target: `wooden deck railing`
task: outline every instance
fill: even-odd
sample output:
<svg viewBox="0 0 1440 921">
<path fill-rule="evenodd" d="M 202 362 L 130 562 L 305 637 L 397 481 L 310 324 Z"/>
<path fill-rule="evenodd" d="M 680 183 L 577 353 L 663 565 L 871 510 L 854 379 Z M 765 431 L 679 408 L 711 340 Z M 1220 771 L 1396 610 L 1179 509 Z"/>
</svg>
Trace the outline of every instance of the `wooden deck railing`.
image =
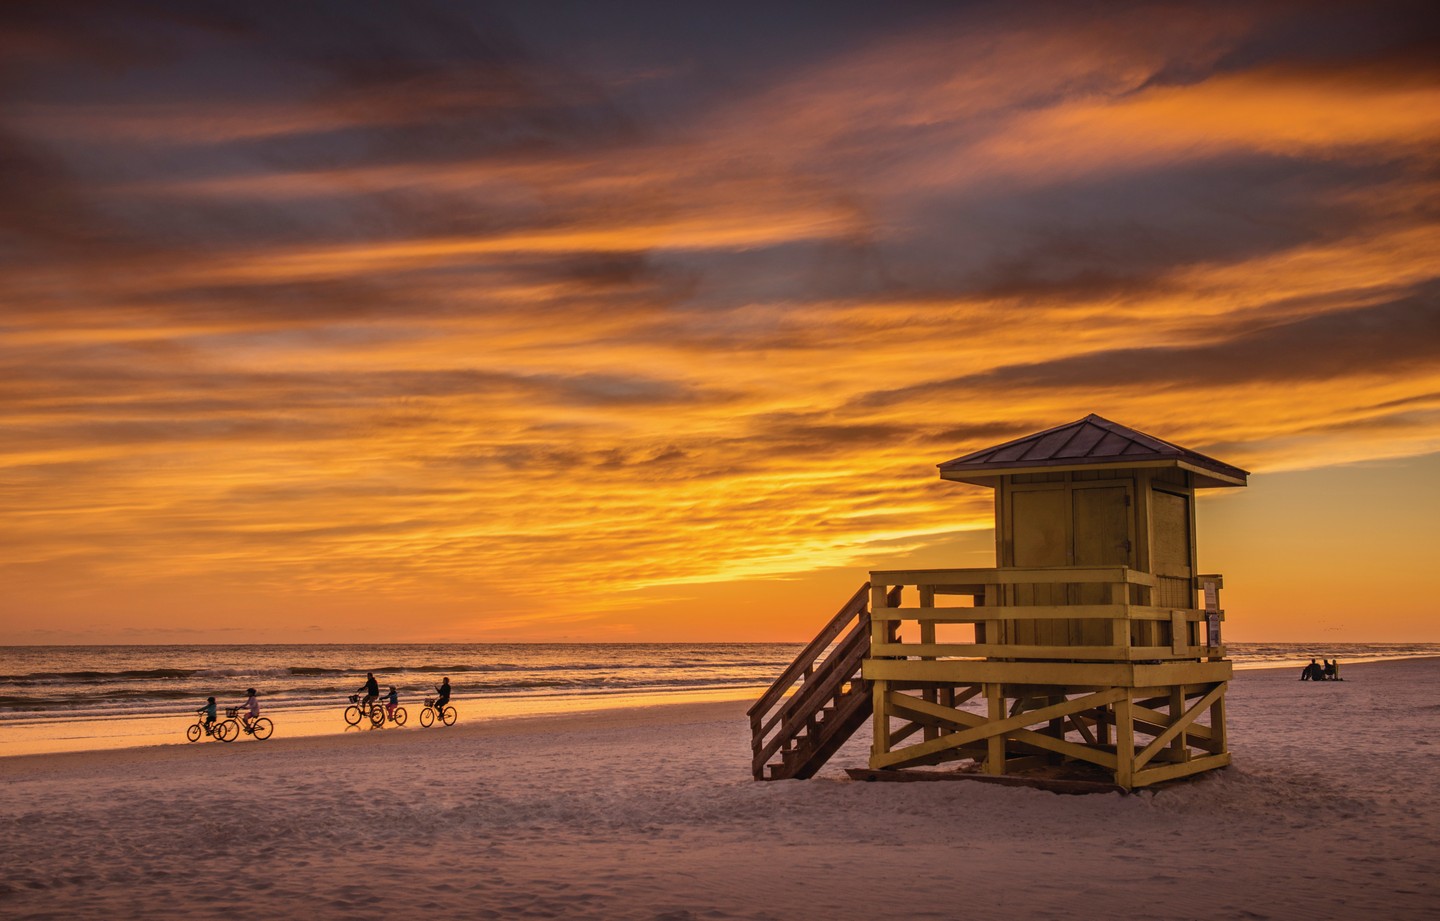
<svg viewBox="0 0 1440 921">
<path fill-rule="evenodd" d="M 1047 567 L 978 569 L 883 571 L 871 572 L 871 656 L 875 658 L 970 658 L 1020 660 L 1106 661 L 1156 661 L 1222 657 L 1225 648 L 1207 644 L 1206 612 L 1198 608 L 1160 607 L 1132 602 L 1155 586 L 1155 576 L 1123 567 Z M 937 630 L 950 630 L 942 625 L 973 625 L 973 639 L 937 642 Z M 916 606 L 887 603 L 897 589 L 916 589 Z M 942 596 L 966 598 L 969 604 L 941 605 L 935 601 Z"/>
</svg>

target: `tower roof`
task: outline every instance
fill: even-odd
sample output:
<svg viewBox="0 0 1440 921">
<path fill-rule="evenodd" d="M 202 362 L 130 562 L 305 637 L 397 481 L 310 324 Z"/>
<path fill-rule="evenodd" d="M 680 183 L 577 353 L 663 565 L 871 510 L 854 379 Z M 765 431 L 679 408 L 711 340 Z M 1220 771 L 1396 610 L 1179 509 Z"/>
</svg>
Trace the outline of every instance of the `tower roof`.
<svg viewBox="0 0 1440 921">
<path fill-rule="evenodd" d="M 938 465 L 943 479 L 993 487 L 1004 474 L 1090 468 L 1179 467 L 1195 474 L 1195 487 L 1246 486 L 1249 472 L 1092 414 L 1082 419 L 963 456 Z"/>
</svg>

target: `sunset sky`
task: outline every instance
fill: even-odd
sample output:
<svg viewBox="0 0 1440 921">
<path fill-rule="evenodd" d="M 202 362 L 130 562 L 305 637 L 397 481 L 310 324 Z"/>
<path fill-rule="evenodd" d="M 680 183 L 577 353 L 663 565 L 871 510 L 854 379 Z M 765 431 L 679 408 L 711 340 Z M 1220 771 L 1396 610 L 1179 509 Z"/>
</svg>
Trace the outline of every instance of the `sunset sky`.
<svg viewBox="0 0 1440 921">
<path fill-rule="evenodd" d="M 806 640 L 875 568 L 994 565 L 991 491 L 939 480 L 937 463 L 1094 412 L 1252 471 L 1249 489 L 1212 491 L 1198 506 L 1201 569 L 1225 574 L 1229 641 L 1440 641 L 1440 23 L 1424 3 L 1049 4 L 951 3 L 208 3 L 5 2 L 0 24 L 0 643 Z"/>
</svg>

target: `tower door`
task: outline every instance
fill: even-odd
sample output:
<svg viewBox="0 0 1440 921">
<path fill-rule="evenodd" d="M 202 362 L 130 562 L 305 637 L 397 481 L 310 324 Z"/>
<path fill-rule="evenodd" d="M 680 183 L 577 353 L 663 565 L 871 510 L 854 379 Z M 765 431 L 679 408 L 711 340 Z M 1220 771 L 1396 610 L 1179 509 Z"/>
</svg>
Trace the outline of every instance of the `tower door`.
<svg viewBox="0 0 1440 921">
<path fill-rule="evenodd" d="M 1073 489 L 1074 536 L 1074 564 L 1078 566 L 1133 566 L 1134 551 L 1131 487 L 1122 485 Z"/>
<path fill-rule="evenodd" d="M 1134 523 L 1132 492 L 1128 485 L 1112 485 L 1081 488 L 1077 486 L 1072 493 L 1073 522 L 1073 553 L 1075 566 L 1134 566 Z M 1069 635 L 1071 644 L 1089 646 L 1109 646 L 1115 641 L 1110 621 L 1095 619 L 1077 619 L 1070 622 Z M 1113 602 L 1109 585 L 1093 583 L 1077 583 L 1071 589 L 1071 602 L 1079 604 L 1107 604 Z"/>
<path fill-rule="evenodd" d="M 1157 489 L 1151 492 L 1153 542 L 1152 547 L 1152 570 L 1156 578 L 1155 605 L 1160 607 L 1191 608 L 1195 607 L 1191 510 L 1191 496 Z"/>
</svg>

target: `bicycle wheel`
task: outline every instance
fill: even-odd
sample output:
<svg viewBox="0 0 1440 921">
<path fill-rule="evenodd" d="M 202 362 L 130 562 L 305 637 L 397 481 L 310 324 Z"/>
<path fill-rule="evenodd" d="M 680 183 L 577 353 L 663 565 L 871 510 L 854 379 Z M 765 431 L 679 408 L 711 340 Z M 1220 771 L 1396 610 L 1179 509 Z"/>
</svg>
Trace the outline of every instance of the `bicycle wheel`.
<svg viewBox="0 0 1440 921">
<path fill-rule="evenodd" d="M 344 719 L 346 723 L 352 726 L 358 725 L 361 717 L 361 711 L 357 706 L 351 705 L 344 710 Z"/>
<path fill-rule="evenodd" d="M 428 706 L 421 710 L 420 718 L 420 722 L 423 727 L 429 727 L 435 722 L 435 712 L 432 708 Z"/>
<path fill-rule="evenodd" d="M 260 740 L 264 740 L 269 738 L 273 732 L 273 722 L 267 718 L 259 717 L 252 725 L 252 730 L 255 737 Z"/>
<path fill-rule="evenodd" d="M 237 721 L 227 719 L 221 723 L 217 729 L 217 733 L 223 742 L 232 742 L 239 736 L 241 731 Z"/>
<path fill-rule="evenodd" d="M 446 726 L 452 725 L 457 721 L 457 712 L 453 706 L 446 706 L 441 716 Z"/>
<path fill-rule="evenodd" d="M 397 706 L 394 711 L 392 719 L 397 726 L 404 726 L 407 720 L 407 713 L 405 709 Z"/>
<path fill-rule="evenodd" d="M 384 725 L 385 719 L 385 714 L 382 707 L 374 706 L 371 710 L 369 716 L 371 724 L 374 728 L 380 728 Z"/>
<path fill-rule="evenodd" d="M 189 742 L 195 742 L 199 740 L 203 731 L 201 726 L 197 723 L 189 726 L 186 731 L 186 737 Z"/>
</svg>

